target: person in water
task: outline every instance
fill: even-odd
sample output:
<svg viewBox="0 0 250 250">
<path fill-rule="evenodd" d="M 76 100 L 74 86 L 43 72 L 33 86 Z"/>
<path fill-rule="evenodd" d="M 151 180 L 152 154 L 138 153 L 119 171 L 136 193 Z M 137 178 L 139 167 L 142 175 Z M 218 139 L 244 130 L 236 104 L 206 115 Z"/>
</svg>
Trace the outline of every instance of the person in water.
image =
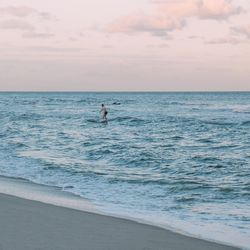
<svg viewBox="0 0 250 250">
<path fill-rule="evenodd" d="M 100 111 L 102 115 L 102 119 L 103 121 L 107 121 L 107 116 L 108 112 L 107 109 L 103 103 L 101 106 L 101 110 Z"/>
</svg>

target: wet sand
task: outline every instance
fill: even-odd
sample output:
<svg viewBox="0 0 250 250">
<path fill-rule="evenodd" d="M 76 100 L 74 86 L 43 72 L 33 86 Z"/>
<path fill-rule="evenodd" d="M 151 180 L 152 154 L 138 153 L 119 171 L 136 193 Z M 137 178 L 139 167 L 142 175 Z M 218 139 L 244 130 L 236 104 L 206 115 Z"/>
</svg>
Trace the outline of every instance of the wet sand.
<svg viewBox="0 0 250 250">
<path fill-rule="evenodd" d="M 78 249 L 87 250 L 199 250 L 232 250 L 236 248 L 186 236 L 153 226 L 138 223 L 133 221 L 76 210 L 24 199 L 3 194 L 0 194 L 0 250 L 39 250 L 43 249 L 54 250 L 74 250 Z"/>
</svg>

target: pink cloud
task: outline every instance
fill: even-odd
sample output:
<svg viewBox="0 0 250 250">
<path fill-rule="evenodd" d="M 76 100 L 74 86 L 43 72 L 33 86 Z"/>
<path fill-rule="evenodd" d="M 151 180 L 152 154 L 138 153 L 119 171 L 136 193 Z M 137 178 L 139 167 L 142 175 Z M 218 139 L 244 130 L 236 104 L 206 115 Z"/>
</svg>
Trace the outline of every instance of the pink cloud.
<svg viewBox="0 0 250 250">
<path fill-rule="evenodd" d="M 242 42 L 236 38 L 232 36 L 225 36 L 227 37 L 223 37 L 207 41 L 206 43 L 209 44 L 215 44 L 213 45 L 222 44 L 220 45 L 227 44 L 236 45 Z"/>
<path fill-rule="evenodd" d="M 43 39 L 50 38 L 54 36 L 54 34 L 47 32 L 37 32 L 35 27 L 33 25 L 26 21 L 18 19 L 10 19 L 8 20 L 7 20 L 0 22 L 0 29 L 10 30 L 17 31 L 23 31 L 22 37 L 24 38 Z"/>
<path fill-rule="evenodd" d="M 189 17 L 194 16 L 201 19 L 226 19 L 233 15 L 238 14 L 243 10 L 239 7 L 232 6 L 232 0 L 181 0 L 179 1 L 171 1 L 160 3 L 159 6 L 158 11 L 164 13 L 169 16 L 175 16 L 179 18 L 185 18 Z"/>
<path fill-rule="evenodd" d="M 164 15 L 179 18 L 183 18 L 194 15 L 198 8 L 197 3 L 197 1 L 193 0 L 183 0 L 179 1 L 173 1 L 160 3 L 158 7 L 158 13 L 164 13 Z"/>
<path fill-rule="evenodd" d="M 236 7 L 232 5 L 232 1 L 230 0 L 202 0 L 204 1 L 199 1 L 197 2 L 198 8 L 198 10 L 196 14 L 197 16 L 198 17 L 202 19 L 226 19 L 233 15 L 236 15 L 242 12 L 242 11 L 241 7 Z"/>
<path fill-rule="evenodd" d="M 239 34 L 244 35 L 248 37 L 250 40 L 250 24 L 248 25 L 237 27 L 232 27 L 232 30 Z"/>
<path fill-rule="evenodd" d="M 46 39 L 50 38 L 54 36 L 54 34 L 50 33 L 39 33 L 34 31 L 30 31 L 25 33 L 21 36 L 24 38 L 29 38 L 42 39 Z"/>
<path fill-rule="evenodd" d="M 185 24 L 184 20 L 180 19 L 172 18 L 167 17 L 167 16 L 160 13 L 156 15 L 148 15 L 143 12 L 138 12 L 126 16 L 119 19 L 110 26 L 109 31 L 114 32 L 125 32 L 129 33 L 138 32 L 149 32 L 155 35 L 160 35 L 162 34 L 167 35 L 164 33 L 178 29 L 181 29 Z"/>
<path fill-rule="evenodd" d="M 35 10 L 32 8 L 24 6 L 15 7 L 9 6 L 11 7 L 1 8 L 0 9 L 0 15 L 10 15 L 18 17 L 26 17 L 34 13 Z"/>
<path fill-rule="evenodd" d="M 26 30 L 31 31 L 35 30 L 35 27 L 29 23 L 25 21 L 13 19 L 9 19 L 11 20 L 6 20 L 0 23 L 0 28 L 4 29 L 15 30 Z"/>
<path fill-rule="evenodd" d="M 50 13 L 46 12 L 41 12 L 33 8 L 32 8 L 25 6 L 8 6 L 10 7 L 0 8 L 0 15 L 8 15 L 20 18 L 24 18 L 29 16 L 34 15 L 42 19 L 46 19 L 46 20 L 50 19 L 54 19 L 53 18 Z"/>
<path fill-rule="evenodd" d="M 50 38 L 54 36 L 55 35 L 48 32 L 38 32 L 36 27 L 32 24 L 29 22 L 33 19 L 28 18 L 31 16 L 36 18 L 37 19 L 45 21 L 55 20 L 53 16 L 49 13 L 36 10 L 36 9 L 25 6 L 8 6 L 10 7 L 6 7 L 0 8 L 0 17 L 2 16 L 5 18 L 10 18 L 1 22 L 0 23 L 0 27 L 1 29 L 12 30 L 17 31 L 15 30 L 25 31 L 22 35 L 23 38 L 28 38 L 41 39 Z"/>
<path fill-rule="evenodd" d="M 143 12 L 137 12 L 123 17 L 113 22 L 109 28 L 109 32 L 122 32 L 126 33 L 139 32 L 148 32 L 153 35 L 157 35 L 161 34 L 165 35 L 168 32 L 183 28 L 190 17 L 195 17 L 201 19 L 225 20 L 234 15 L 241 13 L 242 9 L 233 5 L 231 0 L 181 0 L 179 1 L 170 1 L 157 3 L 157 8 L 153 14 L 147 14 Z"/>
</svg>

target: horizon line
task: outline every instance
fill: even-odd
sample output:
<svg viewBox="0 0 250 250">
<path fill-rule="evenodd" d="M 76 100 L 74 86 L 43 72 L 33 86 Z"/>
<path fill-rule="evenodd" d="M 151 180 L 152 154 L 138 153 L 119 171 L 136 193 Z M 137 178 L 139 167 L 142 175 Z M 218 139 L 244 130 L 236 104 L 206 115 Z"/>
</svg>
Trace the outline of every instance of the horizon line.
<svg viewBox="0 0 250 250">
<path fill-rule="evenodd" d="M 250 90 L 0 90 L 0 93 L 233 93 L 233 92 L 237 93 L 241 92 L 242 93 L 246 92 L 244 93 L 250 92 Z"/>
</svg>

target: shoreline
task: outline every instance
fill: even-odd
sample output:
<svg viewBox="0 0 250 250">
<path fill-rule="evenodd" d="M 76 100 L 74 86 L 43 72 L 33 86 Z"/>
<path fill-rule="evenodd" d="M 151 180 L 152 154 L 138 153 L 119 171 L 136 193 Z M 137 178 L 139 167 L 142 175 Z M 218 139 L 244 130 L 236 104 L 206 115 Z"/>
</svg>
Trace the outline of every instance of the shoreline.
<svg viewBox="0 0 250 250">
<path fill-rule="evenodd" d="M 51 186 L 47 186 L 42 184 L 37 184 L 21 178 L 10 177 L 0 176 L 0 197 L 0 201 L 2 201 L 2 197 L 4 196 L 11 200 L 22 200 L 27 203 L 33 203 L 44 204 L 40 206 L 48 206 L 57 207 L 60 211 L 60 208 L 67 209 L 80 212 L 94 216 L 98 216 L 102 217 L 109 218 L 116 220 L 126 221 L 128 223 L 135 223 L 140 225 L 143 227 L 151 227 L 159 229 L 178 236 L 179 237 L 186 237 L 194 240 L 208 242 L 211 244 L 216 245 L 223 246 L 230 249 L 241 249 L 236 246 L 227 243 L 215 241 L 210 239 L 205 239 L 201 237 L 183 232 L 174 228 L 169 228 L 163 227 L 155 223 L 144 220 L 126 216 L 120 216 L 115 214 L 109 213 L 105 213 L 95 208 L 94 205 L 83 198 L 63 190 L 63 189 Z M 0 247 L 1 250 L 1 244 Z"/>
<path fill-rule="evenodd" d="M 63 207 L 45 203 L 38 201 L 21 198 L 0 193 L 0 218 L 1 222 L 0 233 L 0 249 L 59 249 L 114 250 L 120 249 L 151 250 L 149 249 L 165 250 L 169 249 L 173 250 L 190 249 L 194 250 L 198 249 L 207 250 L 211 249 L 226 250 L 235 250 L 240 248 L 225 245 L 196 238 L 173 232 L 156 226 L 144 224 L 134 221 L 90 212 L 86 212 L 67 207 Z"/>
<path fill-rule="evenodd" d="M 43 184 L 35 183 L 23 178 L 15 177 L 4 176 L 0 175 L 0 193 L 28 200 L 41 202 L 47 204 L 74 209 L 82 211 L 97 213 L 99 212 L 93 204 L 89 201 L 80 196 L 74 194 L 70 192 L 64 191 L 63 188 Z"/>
</svg>

